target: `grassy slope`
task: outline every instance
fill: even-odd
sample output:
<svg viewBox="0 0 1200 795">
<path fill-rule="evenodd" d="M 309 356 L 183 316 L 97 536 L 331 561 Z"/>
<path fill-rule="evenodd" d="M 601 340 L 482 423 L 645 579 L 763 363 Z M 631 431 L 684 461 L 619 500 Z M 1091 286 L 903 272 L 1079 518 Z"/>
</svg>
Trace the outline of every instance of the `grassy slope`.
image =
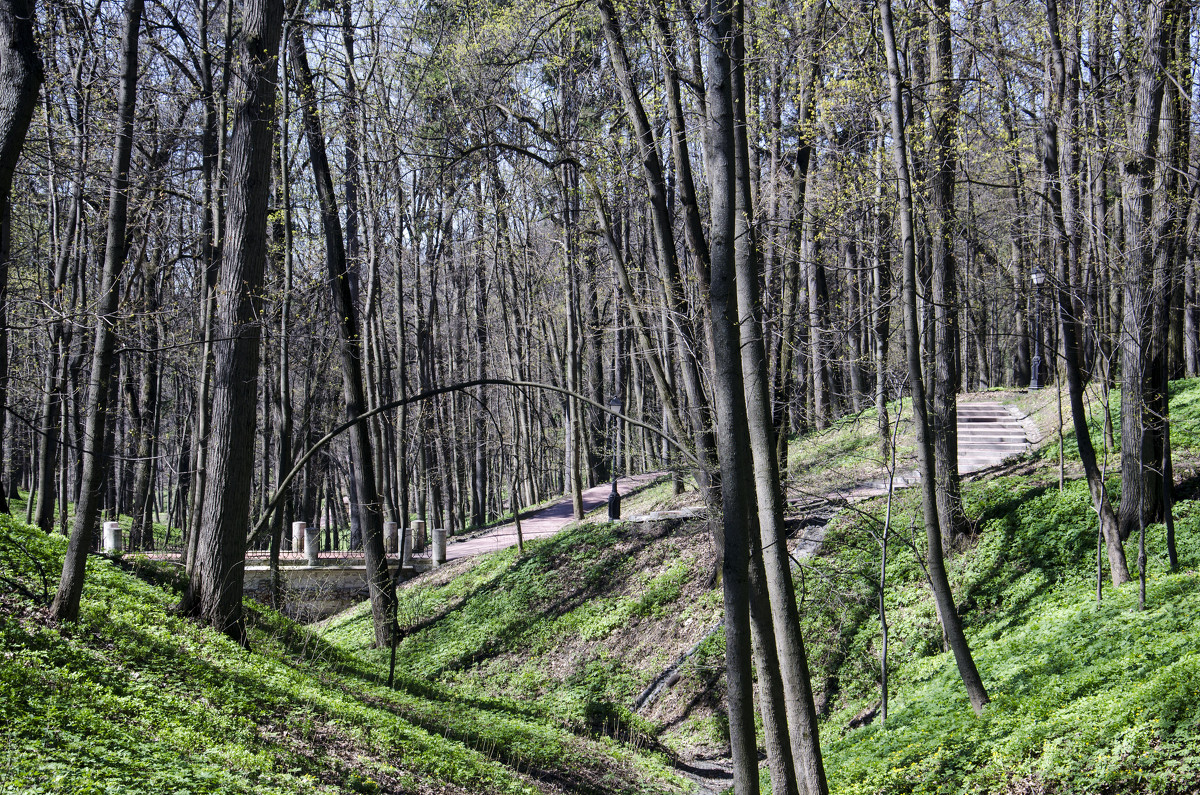
<svg viewBox="0 0 1200 795">
<path fill-rule="evenodd" d="M 252 608 L 251 653 L 171 612 L 178 595 L 101 559 L 91 559 L 80 624 L 59 629 L 46 624 L 44 604 L 61 566 L 64 541 L 0 517 L 0 577 L 4 577 L 0 607 L 0 793 L 184 792 L 306 793 L 313 792 L 499 793 L 671 791 L 671 778 L 656 761 L 533 718 L 511 705 L 466 698 L 413 677 L 401 676 L 398 690 L 386 690 L 378 668 L 336 648 L 266 609 Z"/>
<path fill-rule="evenodd" d="M 852 717 L 879 703 L 879 627 L 873 581 L 878 577 L 880 500 L 862 504 L 831 526 L 822 555 L 807 568 L 804 617 L 818 689 L 827 690 L 830 712 L 822 736 L 832 788 L 837 792 L 1193 792 L 1200 789 L 1200 540 L 1200 511 L 1195 482 L 1187 475 L 1176 511 L 1181 571 L 1167 572 L 1163 526 L 1149 528 L 1148 611 L 1136 613 L 1137 584 L 1106 592 L 1101 605 L 1095 599 L 1096 523 L 1084 483 L 1070 480 L 1060 495 L 1057 482 L 1057 435 L 1033 460 L 992 478 L 963 486 L 967 511 L 977 527 L 975 539 L 949 561 L 950 574 L 979 668 L 994 700 L 980 719 L 971 713 L 951 656 L 941 652 L 941 637 L 917 557 L 924 554 L 917 493 L 907 492 L 899 499 L 893 526 L 899 540 L 890 544 L 887 598 L 892 673 L 888 722 L 849 730 Z M 1200 438 L 1200 381 L 1176 384 L 1172 405 L 1179 472 L 1194 472 Z M 1065 437 L 1067 462 L 1076 457 L 1072 433 Z M 1136 538 L 1126 546 L 1131 568 L 1136 562 Z M 1120 479 L 1109 477 L 1110 493 L 1117 499 Z M 1099 445 L 1103 428 L 1097 421 L 1092 428 Z"/>
<path fill-rule="evenodd" d="M 23 582 L 35 598 L 7 597 L 0 603 L 0 791 L 485 792 L 527 791 L 670 792 L 682 786 L 647 745 L 704 754 L 722 745 L 720 635 L 684 665 L 679 679 L 645 716 L 629 713 L 633 698 L 657 673 L 706 634 L 720 613 L 719 595 L 711 588 L 708 540 L 694 523 L 584 525 L 550 540 L 456 564 L 403 588 L 401 622 L 412 629 L 399 648 L 400 690 L 390 693 L 380 684 L 387 658 L 365 646 L 370 631 L 361 609 L 326 623 L 319 638 L 263 610 L 255 613 L 252 654 L 169 613 L 175 595 L 94 560 L 80 628 L 64 634 L 44 625 L 37 564 L 54 577 L 61 558 L 60 541 L 7 523 L 0 534 L 0 575 Z M 977 537 L 951 559 L 950 573 L 992 702 L 982 718 L 973 717 L 941 640 L 919 563 L 923 539 L 912 492 L 897 500 L 887 593 L 892 672 L 889 722 L 848 730 L 852 716 L 877 701 L 879 640 L 872 579 L 878 574 L 880 501 L 861 504 L 834 522 L 821 553 L 798 582 L 817 691 L 829 709 L 821 736 L 834 792 L 1190 792 L 1200 785 L 1200 578 L 1200 506 L 1190 474 L 1177 509 L 1182 572 L 1165 572 L 1161 525 L 1150 529 L 1149 611 L 1135 613 L 1136 588 L 1109 589 L 1100 607 L 1094 599 L 1094 521 L 1082 483 L 1057 491 L 1056 447 L 964 490 Z M 793 448 L 792 463 L 814 484 L 846 481 L 872 466 L 874 420 L 868 415 Z M 1179 384 L 1172 403 L 1182 472 L 1193 472 L 1200 450 L 1200 382 Z M 1043 394 L 1022 399 L 1044 428 L 1054 409 Z M 832 468 L 820 466 L 832 443 L 844 452 Z M 662 487 L 642 498 L 648 508 L 669 496 Z"/>
<path fill-rule="evenodd" d="M 708 586 L 712 579 L 710 543 L 703 528 L 694 523 L 585 524 L 528 546 L 523 556 L 513 549 L 463 561 L 423 577 L 401 589 L 401 624 L 410 630 L 398 647 L 398 666 L 469 697 L 506 700 L 534 715 L 580 733 L 610 736 L 634 745 L 658 746 L 664 739 L 675 747 L 718 749 L 724 741 L 719 705 L 722 638 L 719 634 L 683 667 L 680 681 L 643 716 L 630 713 L 633 701 L 652 679 L 701 639 L 721 618 L 720 594 Z M 366 648 L 371 637 L 368 612 L 361 606 L 325 623 L 323 638 L 384 665 L 387 655 Z M 664 487 L 658 498 L 670 496 Z"/>
<path fill-rule="evenodd" d="M 897 498 L 890 552 L 887 610 L 891 631 L 891 701 L 888 724 L 847 729 L 853 716 L 878 701 L 878 628 L 872 583 L 878 572 L 879 546 L 871 535 L 883 514 L 883 500 L 861 504 L 833 522 L 823 550 L 798 582 L 817 691 L 828 706 L 822 736 L 833 792 L 1195 791 L 1200 785 L 1200 757 L 1191 751 L 1200 736 L 1200 531 L 1200 505 L 1187 490 L 1177 508 L 1182 572 L 1166 572 L 1162 526 L 1150 528 L 1149 611 L 1135 613 L 1136 588 L 1108 589 L 1101 605 L 1094 598 L 1095 523 L 1084 484 L 1071 481 L 1060 495 L 1057 485 L 1057 415 L 1052 393 L 994 395 L 1027 411 L 1043 430 L 1046 447 L 1037 455 L 965 487 L 966 506 L 978 532 L 950 561 L 950 575 L 993 703 L 980 719 L 971 713 L 950 656 L 941 652 L 940 632 L 918 560 L 924 546 L 915 491 Z M 569 726 L 689 751 L 710 750 L 720 741 L 720 719 L 711 709 L 720 689 L 720 639 L 684 668 L 684 675 L 649 715 L 632 717 L 627 709 L 646 682 L 705 631 L 720 609 L 715 592 L 707 589 L 704 537 L 690 527 L 598 526 L 579 527 L 518 557 L 514 550 L 472 561 L 404 588 L 403 605 L 412 634 L 400 647 L 401 667 L 474 698 L 512 700 L 533 715 Z M 816 487 L 879 475 L 870 413 L 792 447 L 794 481 Z M 1173 401 L 1181 469 L 1188 472 L 1200 451 L 1200 382 L 1179 384 Z M 369 635 L 363 614 L 351 613 L 329 623 L 324 636 L 344 649 L 361 649 Z M 1074 438 L 1066 433 L 1066 456 L 1070 475 Z M 1109 477 L 1115 499 L 1120 481 Z"/>
</svg>

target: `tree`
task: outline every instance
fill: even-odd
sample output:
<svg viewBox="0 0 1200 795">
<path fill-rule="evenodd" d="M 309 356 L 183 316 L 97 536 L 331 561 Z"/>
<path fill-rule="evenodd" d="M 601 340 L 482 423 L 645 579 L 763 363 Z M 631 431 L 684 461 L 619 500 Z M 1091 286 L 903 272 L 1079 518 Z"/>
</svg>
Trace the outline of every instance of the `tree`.
<svg viewBox="0 0 1200 795">
<path fill-rule="evenodd" d="M 309 68 L 302 27 L 296 26 L 290 30 L 288 45 L 290 63 L 294 71 L 313 175 L 319 197 L 321 217 L 326 246 L 326 278 L 332 294 L 332 307 L 337 319 L 343 387 L 347 418 L 355 418 L 367 409 L 363 386 L 362 347 L 358 317 L 351 289 L 351 279 L 338 210 L 316 100 L 312 73 Z M 350 432 L 351 470 L 355 475 L 351 509 L 358 514 L 367 571 L 367 578 L 377 645 L 389 645 L 393 619 L 394 585 L 389 575 L 384 545 L 381 511 L 368 425 L 358 422 Z"/>
<path fill-rule="evenodd" d="M 930 426 L 933 441 L 938 515 L 944 553 L 948 553 L 952 542 L 964 525 L 958 468 L 957 421 L 957 394 L 961 388 L 960 359 L 958 266 L 954 255 L 955 241 L 959 233 L 955 203 L 955 187 L 957 164 L 959 97 L 964 80 L 955 80 L 952 54 L 949 0 L 935 0 L 929 18 L 930 84 L 930 132 L 931 158 L 929 180 L 929 254 L 931 275 L 929 301 L 932 305 L 933 323 L 933 375 L 931 387 Z"/>
<path fill-rule="evenodd" d="M 9 369 L 8 352 L 8 285 L 12 239 L 11 212 L 11 192 L 13 177 L 35 108 L 42 80 L 42 63 L 37 48 L 33 27 L 35 12 L 35 0 L 4 0 L 0 5 L 0 441 L 6 438 Z M 0 481 L 0 513 L 9 511 L 4 484 Z"/>
<path fill-rule="evenodd" d="M 118 282 L 127 257 L 127 229 L 129 198 L 129 175 L 133 141 L 135 104 L 137 99 L 138 49 L 144 0 L 128 0 L 125 6 L 122 45 L 121 74 L 117 108 L 116 131 L 108 200 L 108 217 L 103 273 L 97 302 L 91 371 L 88 392 L 84 463 L 73 527 L 60 581 L 50 613 L 59 621 L 77 620 L 83 586 L 87 555 L 90 550 L 106 476 L 103 446 L 109 422 L 110 392 L 116 336 L 113 323 L 118 301 Z"/>
<path fill-rule="evenodd" d="M 1074 188 L 1078 178 L 1073 132 L 1076 127 L 1075 100 L 1078 88 L 1078 73 L 1074 56 L 1069 62 L 1065 55 L 1059 21 L 1057 0 L 1047 0 L 1047 20 L 1052 51 L 1053 104 L 1044 118 L 1042 152 L 1047 196 L 1052 216 L 1057 263 L 1056 294 L 1063 331 L 1063 362 L 1077 444 L 1102 535 L 1105 540 L 1112 580 L 1116 586 L 1128 581 L 1129 575 L 1121 539 L 1091 438 L 1084 398 L 1084 385 L 1080 362 L 1080 308 L 1074 296 L 1078 294 L 1072 275 L 1079 273 L 1079 240 Z M 1059 159 L 1060 148 L 1068 152 L 1068 157 Z"/>
<path fill-rule="evenodd" d="M 261 292 L 267 255 L 267 212 L 269 202 L 278 59 L 283 13 L 283 0 L 247 0 L 237 41 L 237 75 L 232 96 L 233 123 L 228 152 L 229 184 L 227 215 L 217 303 L 210 458 L 193 578 L 184 597 L 183 608 L 236 640 L 246 643 L 242 606 L 242 582 L 254 465 L 254 449 L 245 441 L 254 437 L 257 422 L 256 393 L 259 372 Z"/>
<path fill-rule="evenodd" d="M 1143 462 L 1159 460 L 1154 453 L 1159 448 L 1159 425 L 1150 414 L 1148 394 L 1154 391 L 1155 374 L 1150 364 L 1150 315 L 1154 310 L 1154 263 L 1156 246 L 1164 243 L 1151 227 L 1154 177 L 1164 93 L 1167 79 L 1166 63 L 1178 15 L 1171 0 L 1149 0 L 1136 16 L 1142 27 L 1136 42 L 1129 113 L 1126 123 L 1126 152 L 1121 161 L 1120 178 L 1124 223 L 1124 263 L 1120 349 L 1123 386 L 1121 397 L 1122 435 L 1121 469 L 1123 486 L 1117 522 L 1122 540 L 1144 527 L 1148 513 L 1157 514 L 1159 476 Z M 1159 284 L 1158 300 L 1167 300 Z"/>
<path fill-rule="evenodd" d="M 927 539 L 927 572 L 944 632 L 955 657 L 959 672 L 974 710 L 979 714 L 989 700 L 965 638 L 944 567 L 941 530 L 936 496 L 934 454 L 927 412 L 917 311 L 915 234 L 904 113 L 903 88 L 895 37 L 890 0 L 879 0 L 879 7 L 886 53 L 891 115 L 893 159 L 898 188 L 903 280 L 901 297 L 907 367 L 911 388 L 918 457 L 921 475 L 922 507 Z"/>
<path fill-rule="evenodd" d="M 758 779 L 750 670 L 749 583 L 750 516 L 753 509 L 748 497 L 754 493 L 753 470 L 748 434 L 738 324 L 739 317 L 735 265 L 735 218 L 737 203 L 733 54 L 733 36 L 738 0 L 713 0 L 709 7 L 708 38 L 707 127 L 711 217 L 710 235 L 711 271 L 709 302 L 711 331 L 717 368 L 713 375 L 714 398 L 717 420 L 717 447 L 721 468 L 723 543 L 723 593 L 725 622 L 727 705 L 734 774 L 733 788 L 736 795 L 758 793 Z"/>
<path fill-rule="evenodd" d="M 787 551 L 787 534 L 784 524 L 784 495 L 779 472 L 765 345 L 762 337 L 763 319 L 759 287 L 761 262 L 756 231 L 748 135 L 746 72 L 748 68 L 742 4 L 735 5 L 732 51 L 733 58 L 734 140 L 736 212 L 734 253 L 738 319 L 738 334 L 747 428 L 751 453 L 760 544 L 751 546 L 762 560 L 764 585 L 768 594 L 776 660 L 768 660 L 766 668 L 777 665 L 782 684 L 786 722 L 780 728 L 789 738 L 798 781 L 809 795 L 826 795 L 828 789 L 818 739 L 817 717 Z M 764 665 L 758 666 L 761 680 Z"/>
</svg>

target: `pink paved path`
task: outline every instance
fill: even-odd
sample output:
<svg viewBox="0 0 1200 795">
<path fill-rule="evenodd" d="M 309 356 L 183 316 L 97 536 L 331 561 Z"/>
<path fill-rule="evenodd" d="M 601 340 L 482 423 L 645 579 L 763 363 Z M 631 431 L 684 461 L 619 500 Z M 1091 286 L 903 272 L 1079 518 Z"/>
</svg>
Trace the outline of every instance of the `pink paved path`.
<svg viewBox="0 0 1200 795">
<path fill-rule="evenodd" d="M 521 521 L 522 537 L 526 541 L 552 536 L 574 521 L 572 500 L 568 497 L 538 511 L 530 517 Z M 516 528 L 514 524 L 507 524 L 493 529 L 485 534 L 459 542 L 452 538 L 447 542 L 447 561 L 458 559 L 515 546 L 517 542 Z M 583 491 L 584 512 L 606 504 L 611 490 L 611 481 Z M 618 490 L 622 497 L 664 475 L 663 471 L 619 478 Z"/>
</svg>

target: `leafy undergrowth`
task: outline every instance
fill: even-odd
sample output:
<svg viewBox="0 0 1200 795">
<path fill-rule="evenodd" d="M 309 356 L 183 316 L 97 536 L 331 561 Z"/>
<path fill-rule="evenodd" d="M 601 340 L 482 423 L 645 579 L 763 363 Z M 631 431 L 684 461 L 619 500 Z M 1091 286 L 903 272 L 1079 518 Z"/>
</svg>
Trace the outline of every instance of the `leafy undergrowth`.
<svg viewBox="0 0 1200 795">
<path fill-rule="evenodd" d="M 726 741 L 720 711 L 723 638 L 718 632 L 684 663 L 665 696 L 637 714 L 631 711 L 637 696 L 652 680 L 708 635 L 721 619 L 720 592 L 713 588 L 711 545 L 702 524 L 668 521 L 654 523 L 584 524 L 528 546 L 523 556 L 515 548 L 455 564 L 417 579 L 400 590 L 400 618 L 406 633 L 397 650 L 397 667 L 463 696 L 490 703 L 511 703 L 513 708 L 581 734 L 610 737 L 638 747 L 666 747 L 689 756 L 698 750 L 717 752 Z M 368 649 L 371 636 L 369 614 L 360 607 L 324 623 L 323 638 L 385 666 L 386 653 Z"/>
<path fill-rule="evenodd" d="M 0 793 L 213 792 L 276 793 L 407 793 L 670 792 L 675 781 L 658 760 L 609 740 L 577 736 L 512 704 L 466 698 L 415 676 L 401 675 L 397 690 L 388 690 L 377 667 L 333 646 L 269 610 L 248 603 L 251 652 L 171 612 L 178 599 L 170 576 L 159 576 L 150 563 L 91 558 L 79 623 L 55 627 L 47 620 L 45 606 L 60 569 L 65 542 L 0 515 L 0 683 Z"/>
<path fill-rule="evenodd" d="M 925 547 L 917 490 L 899 492 L 894 507 L 885 602 L 889 629 L 890 695 L 886 725 L 879 721 L 881 634 L 876 605 L 883 500 L 858 504 L 830 524 L 820 556 L 808 562 L 799 584 L 815 688 L 824 714 L 822 744 L 832 792 L 844 793 L 1037 793 L 1200 792 L 1200 541 L 1200 505 L 1186 476 L 1175 511 L 1180 567 L 1176 574 L 1168 570 L 1164 526 L 1148 527 L 1147 610 L 1137 612 L 1137 581 L 1114 590 L 1106 579 L 1102 603 L 1096 604 L 1096 522 L 1085 483 L 1074 479 L 1059 493 L 1055 451 L 963 485 L 964 503 L 973 531 L 948 560 L 948 571 L 978 667 L 993 701 L 978 718 L 972 713 L 951 655 L 945 651 L 922 565 Z M 1195 468 L 1189 434 L 1200 411 L 1200 381 L 1174 385 L 1172 411 L 1178 428 L 1178 471 Z M 1130 538 L 1125 554 L 1136 579 L 1137 539 Z M 1119 478 L 1109 479 L 1110 499 L 1119 499 Z M 1067 436 L 1068 459 L 1075 447 Z"/>
</svg>

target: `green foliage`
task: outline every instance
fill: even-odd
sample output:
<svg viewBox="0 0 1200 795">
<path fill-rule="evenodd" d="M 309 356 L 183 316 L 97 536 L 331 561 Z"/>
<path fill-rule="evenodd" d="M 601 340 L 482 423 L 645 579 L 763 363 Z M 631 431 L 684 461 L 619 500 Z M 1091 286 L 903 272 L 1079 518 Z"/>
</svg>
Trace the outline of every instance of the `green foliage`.
<svg viewBox="0 0 1200 795">
<path fill-rule="evenodd" d="M 1169 392 L 1172 448 L 1178 453 L 1200 453 L 1200 378 L 1173 380 Z M 1107 399 L 1107 410 L 1111 422 L 1115 447 L 1109 446 L 1108 470 L 1119 467 L 1119 450 L 1121 438 L 1121 394 L 1119 389 L 1112 388 Z M 1105 450 L 1104 429 L 1105 406 L 1103 398 L 1096 397 L 1089 406 L 1088 417 L 1089 434 L 1098 457 L 1102 459 Z M 1078 449 L 1069 407 L 1064 396 L 1064 458 L 1069 461 L 1079 461 Z M 1057 437 L 1048 439 L 1036 455 L 1046 460 L 1057 460 Z"/>
<path fill-rule="evenodd" d="M 1170 390 L 1171 438 L 1173 449 L 1183 451 L 1200 452 L 1200 378 L 1172 381 Z"/>
<path fill-rule="evenodd" d="M 994 700 L 979 719 L 970 710 L 950 656 L 940 655 L 905 680 L 885 727 L 875 724 L 840 737 L 826 731 L 827 765 L 840 793 L 1003 791 L 1014 781 L 1070 792 L 1117 791 L 1190 792 L 1200 781 L 1194 750 L 1200 719 L 1200 630 L 1193 621 L 1200 607 L 1200 583 L 1195 576 L 1171 576 L 1156 580 L 1148 590 L 1152 610 L 1137 614 L 1134 588 L 1121 589 L 1097 608 L 1088 583 L 1071 581 L 1041 592 L 1034 618 L 992 642 L 981 642 L 987 631 L 975 635 L 975 657 Z"/>
<path fill-rule="evenodd" d="M 90 559 L 79 624 L 59 628 L 46 623 L 40 584 L 43 573 L 61 570 L 65 541 L 0 516 L 0 575 L 29 593 L 3 597 L 0 606 L 0 793 L 214 792 L 265 793 L 427 791 L 429 785 L 454 791 L 523 793 L 539 791 L 515 769 L 553 771 L 581 791 L 602 771 L 628 764 L 629 754 L 613 745 L 580 738 L 509 703 L 466 698 L 414 677 L 402 676 L 399 690 L 386 689 L 379 670 L 275 613 L 249 602 L 252 652 L 173 613 L 177 594 L 166 577 L 162 586 L 151 584 L 98 557 Z M 654 792 L 672 788 L 653 761 L 635 760 Z M 639 791 L 632 773 L 610 791 Z"/>
<path fill-rule="evenodd" d="M 859 413 L 842 417 L 826 430 L 807 436 L 791 445 L 788 458 L 789 477 L 800 490 L 821 493 L 832 487 L 852 484 L 864 480 L 886 477 L 886 462 L 881 459 L 877 429 L 878 415 L 872 406 Z M 889 417 L 894 421 L 897 415 L 901 417 L 897 453 L 898 469 L 915 469 L 916 463 L 911 414 L 906 400 L 888 403 Z"/>
<path fill-rule="evenodd" d="M 523 557 L 515 549 L 484 556 L 460 575 L 439 586 L 418 582 L 400 590 L 401 613 L 407 626 L 417 627 L 398 644 L 397 667 L 425 678 L 429 687 L 452 686 L 455 692 L 542 717 L 587 735 L 612 737 L 639 745 L 653 744 L 656 727 L 628 710 L 636 695 L 678 655 L 663 650 L 662 633 L 689 622 L 701 631 L 719 620 L 721 607 L 712 590 L 702 590 L 708 572 L 688 544 L 708 548 L 703 528 L 674 525 L 628 525 L 603 523 L 570 529 L 550 539 L 527 544 Z M 370 615 L 363 610 L 327 623 L 324 638 L 385 663 L 385 654 L 371 651 Z M 696 692 L 712 686 L 711 678 L 685 673 L 684 690 Z M 628 646 L 643 625 L 645 633 L 636 651 Z M 686 671 L 694 672 L 707 661 L 697 658 Z"/>
<path fill-rule="evenodd" d="M 1060 494 L 1053 465 L 1057 450 L 1020 476 L 996 477 L 964 485 L 964 505 L 975 535 L 948 559 L 948 571 L 978 665 L 993 700 L 979 719 L 971 712 L 951 655 L 942 652 L 941 635 L 918 558 L 925 556 L 918 495 L 910 491 L 897 495 L 885 601 L 890 629 L 891 696 L 887 723 L 847 730 L 850 718 L 879 699 L 879 625 L 875 607 L 882 502 L 862 504 L 831 524 L 821 556 L 805 565 L 802 609 L 816 689 L 829 695 L 832 713 L 823 726 L 822 739 L 832 790 L 841 793 L 1046 792 L 1194 792 L 1200 784 L 1200 584 L 1200 501 L 1181 500 L 1175 510 L 1181 573 L 1168 572 L 1163 524 L 1148 527 L 1148 610 L 1137 613 L 1137 584 L 1115 589 L 1107 584 L 1102 604 L 1094 599 L 1098 525 L 1085 482 L 1069 480 Z M 1200 381 L 1175 384 L 1172 409 L 1176 450 L 1190 450 L 1193 414 L 1200 410 Z M 1109 480 L 1110 500 L 1120 497 L 1116 475 Z M 1132 565 L 1136 555 L 1136 539 L 1130 539 L 1126 552 Z"/>
</svg>

